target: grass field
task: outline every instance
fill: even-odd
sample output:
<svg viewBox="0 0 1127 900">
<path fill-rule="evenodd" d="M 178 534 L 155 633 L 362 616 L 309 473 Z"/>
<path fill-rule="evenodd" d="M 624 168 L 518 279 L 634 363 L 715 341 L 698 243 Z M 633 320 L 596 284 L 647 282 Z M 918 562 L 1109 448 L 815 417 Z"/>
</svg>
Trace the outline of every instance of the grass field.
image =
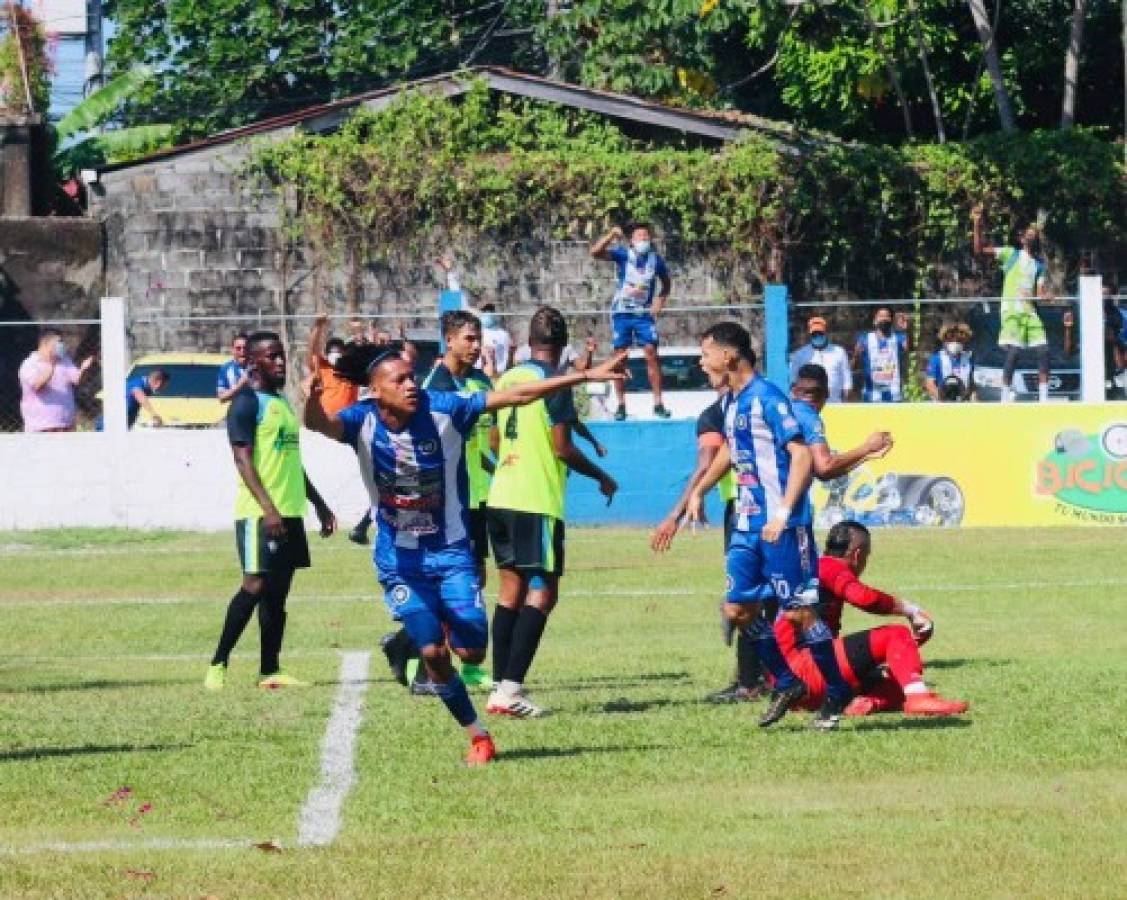
<svg viewBox="0 0 1127 900">
<path fill-rule="evenodd" d="M 879 532 L 868 578 L 926 606 L 936 617 L 937 635 L 925 649 L 931 678 L 945 694 L 972 701 L 963 720 L 919 721 L 892 715 L 848 721 L 838 734 L 812 733 L 800 713 L 765 733 L 753 725 L 759 707 L 716 707 L 700 701 L 730 675 L 730 653 L 721 645 L 716 602 L 723 583 L 717 534 L 686 535 L 667 558 L 653 558 L 640 531 L 574 531 L 565 590 L 530 678 L 530 693 L 556 713 L 545 720 L 493 722 L 501 759 L 486 771 L 463 769 L 464 738 L 435 699 L 412 699 L 390 679 L 377 649 L 357 751 L 358 780 L 345 805 L 341 835 L 326 849 L 295 848 L 298 812 L 318 776 L 322 737 L 337 692 L 341 650 L 372 649 L 389 625 L 364 552 L 339 537 L 313 546 L 315 569 L 299 575 L 292 600 L 284 663 L 313 688 L 265 695 L 256 689 L 257 633 L 248 629 L 222 695 L 205 694 L 200 682 L 237 575 L 231 537 L 173 533 L 63 532 L 0 535 L 0 896 L 426 897 L 1127 896 L 1127 642 L 1123 534 L 1108 530 Z M 873 623 L 851 611 L 846 631 Z"/>
</svg>

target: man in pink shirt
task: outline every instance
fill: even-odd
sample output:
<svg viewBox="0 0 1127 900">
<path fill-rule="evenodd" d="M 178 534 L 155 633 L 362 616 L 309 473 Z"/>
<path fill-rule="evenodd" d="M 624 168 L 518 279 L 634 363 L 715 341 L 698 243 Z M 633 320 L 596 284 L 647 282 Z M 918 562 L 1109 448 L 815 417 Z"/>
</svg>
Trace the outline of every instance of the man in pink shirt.
<svg viewBox="0 0 1127 900">
<path fill-rule="evenodd" d="M 18 375 L 22 391 L 20 406 L 26 432 L 47 432 L 74 431 L 76 411 L 74 389 L 95 361 L 93 355 L 87 358 L 77 367 L 70 358 L 60 332 L 52 328 L 46 328 L 41 331 L 38 347 L 21 364 Z"/>
</svg>

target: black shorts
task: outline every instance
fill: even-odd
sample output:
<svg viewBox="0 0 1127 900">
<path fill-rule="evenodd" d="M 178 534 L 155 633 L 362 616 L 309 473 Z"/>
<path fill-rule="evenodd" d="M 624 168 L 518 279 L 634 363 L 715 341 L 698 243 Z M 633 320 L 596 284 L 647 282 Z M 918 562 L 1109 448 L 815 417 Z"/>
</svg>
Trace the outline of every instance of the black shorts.
<svg viewBox="0 0 1127 900">
<path fill-rule="evenodd" d="M 489 556 L 489 546 L 486 507 L 484 503 L 475 508 L 469 508 L 468 513 L 469 537 L 475 560 L 480 563 L 484 562 Z"/>
<path fill-rule="evenodd" d="M 263 518 L 238 519 L 235 524 L 236 545 L 242 570 L 246 574 L 264 574 L 289 572 L 310 566 L 309 549 L 303 519 L 299 517 L 287 517 L 283 519 L 286 531 L 285 541 L 277 542 L 267 537 Z"/>
<path fill-rule="evenodd" d="M 534 513 L 504 509 L 488 508 L 487 513 L 488 530 L 494 558 L 498 567 L 561 576 L 564 571 L 564 549 L 565 527 L 563 521 L 550 516 Z"/>
<path fill-rule="evenodd" d="M 863 691 L 882 677 L 880 666 L 873 659 L 869 637 L 870 632 L 866 630 L 848 635 L 842 639 L 843 647 L 847 661 Z"/>
<path fill-rule="evenodd" d="M 735 500 L 730 500 L 725 503 L 723 515 L 724 517 L 723 525 L 724 541 L 724 547 L 725 553 L 728 551 L 730 544 L 735 522 Z"/>
</svg>

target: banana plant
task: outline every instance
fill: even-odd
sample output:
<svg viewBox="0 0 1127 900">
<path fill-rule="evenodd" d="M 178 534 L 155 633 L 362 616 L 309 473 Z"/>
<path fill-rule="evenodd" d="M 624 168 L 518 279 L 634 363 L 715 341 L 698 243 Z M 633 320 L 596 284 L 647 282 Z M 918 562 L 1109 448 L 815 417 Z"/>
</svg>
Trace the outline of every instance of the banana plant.
<svg viewBox="0 0 1127 900">
<path fill-rule="evenodd" d="M 151 124 L 118 129 L 96 130 L 117 113 L 123 103 L 137 92 L 155 73 L 149 66 L 137 66 L 115 77 L 86 98 L 60 120 L 54 129 L 56 150 L 53 160 L 57 175 L 64 180 L 80 169 L 135 158 L 173 144 L 173 127 L 167 124 Z"/>
</svg>

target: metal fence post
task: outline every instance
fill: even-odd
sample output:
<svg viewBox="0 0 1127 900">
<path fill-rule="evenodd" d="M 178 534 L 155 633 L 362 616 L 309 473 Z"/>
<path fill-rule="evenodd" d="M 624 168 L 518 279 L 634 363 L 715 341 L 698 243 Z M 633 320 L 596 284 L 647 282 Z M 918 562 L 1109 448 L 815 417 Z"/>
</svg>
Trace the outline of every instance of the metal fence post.
<svg viewBox="0 0 1127 900">
<path fill-rule="evenodd" d="M 784 284 L 770 284 L 766 286 L 764 297 L 765 308 L 764 349 L 766 377 L 782 390 L 789 395 L 788 344 L 789 339 L 788 318 L 788 287 Z"/>
<path fill-rule="evenodd" d="M 1106 398 L 1105 387 L 1105 360 L 1104 321 L 1102 295 L 1102 277 L 1097 275 L 1086 275 L 1079 278 L 1079 346 L 1081 350 L 1081 401 L 1087 403 L 1103 402 Z"/>
<path fill-rule="evenodd" d="M 101 299 L 101 342 L 103 385 L 103 405 L 104 429 L 107 434 L 122 435 L 127 431 L 125 387 L 127 359 L 125 311 L 124 299 L 119 297 L 106 297 Z"/>
</svg>

